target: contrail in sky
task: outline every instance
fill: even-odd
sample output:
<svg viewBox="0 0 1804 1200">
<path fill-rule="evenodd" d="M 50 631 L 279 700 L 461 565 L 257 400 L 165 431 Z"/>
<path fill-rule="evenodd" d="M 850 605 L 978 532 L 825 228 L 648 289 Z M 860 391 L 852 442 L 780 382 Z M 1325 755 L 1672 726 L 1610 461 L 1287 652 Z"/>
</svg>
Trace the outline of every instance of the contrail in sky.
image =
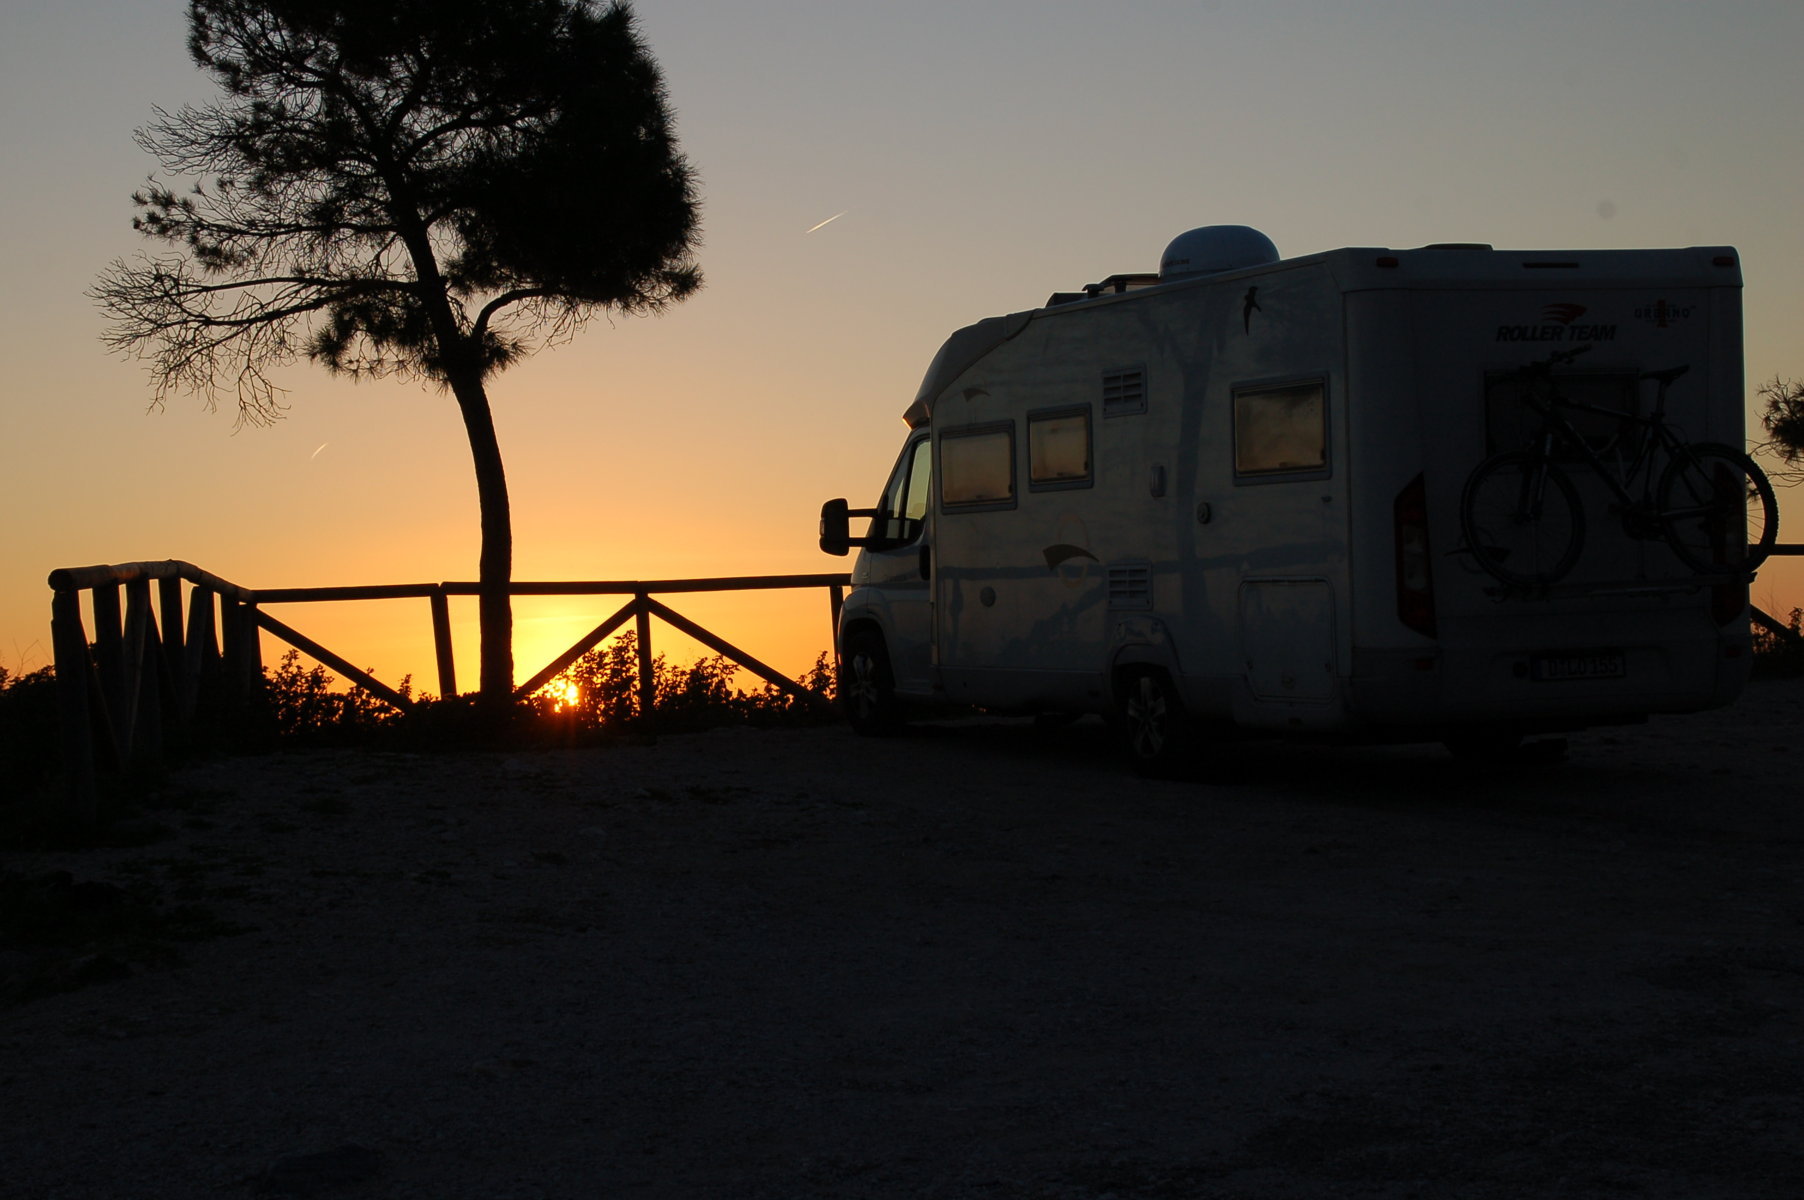
<svg viewBox="0 0 1804 1200">
<path fill-rule="evenodd" d="M 843 210 L 837 213 L 807 230 L 806 233 L 812 233 L 845 215 L 850 210 Z"/>
<path fill-rule="evenodd" d="M 320 452 L 321 452 L 330 444 L 329 443 L 323 443 L 314 451 L 310 457 L 310 461 L 317 458 Z"/>
</svg>

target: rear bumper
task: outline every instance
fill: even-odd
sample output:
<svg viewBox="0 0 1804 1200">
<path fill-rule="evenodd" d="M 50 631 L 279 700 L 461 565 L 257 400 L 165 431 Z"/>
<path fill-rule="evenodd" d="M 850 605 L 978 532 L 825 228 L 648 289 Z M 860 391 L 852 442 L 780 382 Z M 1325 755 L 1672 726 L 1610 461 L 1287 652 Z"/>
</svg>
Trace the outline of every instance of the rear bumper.
<svg viewBox="0 0 1804 1200">
<path fill-rule="evenodd" d="M 1636 718 L 1654 713 L 1691 712 L 1732 703 L 1747 681 L 1752 661 L 1746 642 L 1722 635 L 1676 642 L 1494 647 L 1444 647 L 1426 650 L 1354 650 L 1354 673 L 1347 682 L 1348 714 L 1361 724 L 1418 725 L 1511 724 L 1555 728 Z M 1537 679 L 1530 665 L 1538 655 L 1590 653 L 1607 649 L 1620 654 L 1624 670 L 1619 678 Z"/>
</svg>

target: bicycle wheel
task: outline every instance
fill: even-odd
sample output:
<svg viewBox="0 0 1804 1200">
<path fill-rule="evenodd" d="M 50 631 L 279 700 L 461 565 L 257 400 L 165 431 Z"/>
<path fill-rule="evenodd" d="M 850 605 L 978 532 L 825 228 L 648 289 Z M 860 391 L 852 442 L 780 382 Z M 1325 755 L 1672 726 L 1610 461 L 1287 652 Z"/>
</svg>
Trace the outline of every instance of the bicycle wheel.
<svg viewBox="0 0 1804 1200">
<path fill-rule="evenodd" d="M 1686 446 L 1669 461 L 1659 481 L 1656 500 L 1662 535 L 1685 565 L 1699 572 L 1751 571 L 1765 560 L 1777 539 L 1778 517 L 1775 494 L 1763 471 L 1743 452 L 1724 444 L 1700 443 Z"/>
<path fill-rule="evenodd" d="M 1584 521 L 1576 487 L 1561 469 L 1528 451 L 1507 451 L 1488 458 L 1475 469 L 1463 489 L 1460 514 L 1466 545 L 1488 573 L 1508 586 L 1545 586 L 1565 576 L 1576 562 L 1584 541 Z"/>
</svg>

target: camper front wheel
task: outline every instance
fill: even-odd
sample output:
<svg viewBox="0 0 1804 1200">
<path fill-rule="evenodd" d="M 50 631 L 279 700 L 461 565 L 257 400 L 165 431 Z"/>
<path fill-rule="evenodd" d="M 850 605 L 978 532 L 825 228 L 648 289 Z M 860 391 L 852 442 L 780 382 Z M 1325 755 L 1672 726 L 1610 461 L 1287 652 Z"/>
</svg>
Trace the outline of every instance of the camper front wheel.
<svg viewBox="0 0 1804 1200">
<path fill-rule="evenodd" d="M 1139 670 L 1124 677 L 1119 688 L 1119 712 L 1129 760 L 1136 772 L 1149 777 L 1166 777 L 1178 772 L 1189 762 L 1193 751 L 1193 733 L 1181 699 L 1169 678 L 1163 671 Z"/>
<path fill-rule="evenodd" d="M 864 735 L 884 735 L 895 732 L 901 725 L 900 704 L 895 695 L 893 675 L 884 640 L 880 634 L 861 630 L 847 637 L 839 663 L 838 686 L 842 708 L 853 730 Z"/>
</svg>

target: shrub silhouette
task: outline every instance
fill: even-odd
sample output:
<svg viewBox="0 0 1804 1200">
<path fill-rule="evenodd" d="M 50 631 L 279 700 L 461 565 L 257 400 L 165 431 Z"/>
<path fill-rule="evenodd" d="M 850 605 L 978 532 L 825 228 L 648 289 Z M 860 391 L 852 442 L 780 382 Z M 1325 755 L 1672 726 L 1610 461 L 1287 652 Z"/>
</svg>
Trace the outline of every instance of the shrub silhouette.
<svg viewBox="0 0 1804 1200">
<path fill-rule="evenodd" d="M 701 658 L 685 666 L 672 665 L 663 653 L 653 659 L 654 702 L 650 714 L 640 710 L 637 635 L 629 631 L 582 656 L 542 691 L 518 704 L 510 734 L 527 741 L 647 728 L 690 729 L 733 723 L 768 724 L 809 722 L 831 715 L 835 676 L 824 651 L 796 682 L 821 702 L 804 701 L 767 682 L 752 691 L 735 685 L 741 668 L 725 655 Z M 303 667 L 299 653 L 290 649 L 274 669 L 265 668 L 265 694 L 279 739 L 297 744 L 358 743 L 400 732 L 421 735 L 427 744 L 461 745 L 480 732 L 480 723 L 468 714 L 474 697 L 420 698 L 412 715 L 402 714 L 358 688 L 339 689 L 339 680 L 321 666 Z M 405 696 L 414 699 L 409 675 L 397 688 Z"/>
<path fill-rule="evenodd" d="M 653 721 L 661 728 L 691 728 L 730 723 L 773 723 L 815 720 L 829 706 L 804 701 L 768 683 L 751 692 L 734 686 L 740 667 L 726 655 L 703 657 L 686 666 L 672 666 L 663 653 L 653 657 L 654 696 L 652 713 L 641 712 L 636 634 L 629 631 L 581 657 L 531 701 L 535 714 L 575 729 L 620 729 Z M 834 675 L 824 651 L 796 683 L 826 703 L 833 699 Z M 556 698 L 563 687 L 573 684 L 576 695 L 567 701 Z"/>
<path fill-rule="evenodd" d="M 1804 675 L 1804 622 L 1804 609 L 1793 607 L 1788 618 L 1789 637 L 1782 636 L 1757 624 L 1753 631 L 1754 670 L 1757 676 L 1793 676 Z"/>
</svg>

